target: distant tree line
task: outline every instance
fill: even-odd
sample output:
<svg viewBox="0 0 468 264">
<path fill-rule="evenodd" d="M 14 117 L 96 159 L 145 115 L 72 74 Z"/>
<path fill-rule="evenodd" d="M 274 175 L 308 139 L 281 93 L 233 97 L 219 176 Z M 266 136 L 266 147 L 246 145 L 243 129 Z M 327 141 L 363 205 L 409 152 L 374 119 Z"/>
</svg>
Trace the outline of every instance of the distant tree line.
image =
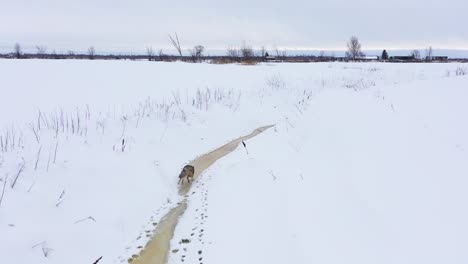
<svg viewBox="0 0 468 264">
<path fill-rule="evenodd" d="M 5 54 L 0 54 L 1 58 L 13 58 L 20 59 L 27 58 L 50 59 L 124 59 L 137 60 L 160 61 L 174 61 L 178 60 L 196 63 L 207 61 L 214 63 L 233 63 L 254 64 L 260 62 L 274 61 L 275 62 L 309 62 L 332 61 L 364 61 L 373 60 L 393 62 L 400 62 L 404 61 L 419 62 L 442 61 L 448 60 L 448 57 L 433 55 L 433 50 L 431 46 L 425 49 L 425 57 L 422 58 L 419 50 L 413 50 L 408 56 L 392 56 L 385 50 L 382 51 L 381 56 L 366 56 L 362 51 L 362 45 L 357 36 L 352 36 L 346 44 L 347 50 L 344 57 L 335 57 L 335 54 L 326 55 L 324 51 L 319 52 L 319 56 L 305 55 L 298 55 L 288 56 L 286 50 L 282 50 L 275 48 L 269 52 L 263 45 L 260 50 L 256 51 L 249 44 L 244 41 L 240 47 L 227 47 L 225 55 L 218 56 L 209 56 L 205 55 L 205 47 L 202 45 L 196 45 L 184 54 L 183 49 L 178 34 L 174 33 L 173 35 L 168 35 L 169 41 L 174 48 L 177 55 L 166 55 L 161 48 L 157 53 L 151 46 L 146 48 L 146 54 L 136 55 L 108 55 L 98 54 L 93 46 L 89 47 L 86 53 L 76 53 L 70 50 L 66 53 L 59 54 L 55 50 L 48 52 L 47 46 L 40 45 L 36 46 L 36 53 L 25 53 L 19 43 L 14 44 L 13 53 Z"/>
</svg>

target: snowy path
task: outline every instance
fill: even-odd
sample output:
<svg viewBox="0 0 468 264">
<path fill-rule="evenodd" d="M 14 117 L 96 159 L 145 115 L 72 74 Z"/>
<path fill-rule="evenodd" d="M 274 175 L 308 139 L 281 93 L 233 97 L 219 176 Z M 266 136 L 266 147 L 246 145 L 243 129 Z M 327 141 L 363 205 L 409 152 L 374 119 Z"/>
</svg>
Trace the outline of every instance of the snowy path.
<svg viewBox="0 0 468 264">
<path fill-rule="evenodd" d="M 132 257 L 129 261 L 130 263 L 145 264 L 152 264 L 167 263 L 169 250 L 170 250 L 170 242 L 173 237 L 175 229 L 178 223 L 179 219 L 185 212 L 187 208 L 187 198 L 189 197 L 188 192 L 191 190 L 192 184 L 202 173 L 218 160 L 224 157 L 235 150 L 240 143 L 254 137 L 272 127 L 272 125 L 258 128 L 248 135 L 239 138 L 228 143 L 213 151 L 201 156 L 190 163 L 195 169 L 194 180 L 190 183 L 180 185 L 179 190 L 179 194 L 184 196 L 184 199 L 179 203 L 177 207 L 173 208 L 169 213 L 164 216 L 154 231 L 154 237 L 149 242 L 139 255 Z"/>
</svg>

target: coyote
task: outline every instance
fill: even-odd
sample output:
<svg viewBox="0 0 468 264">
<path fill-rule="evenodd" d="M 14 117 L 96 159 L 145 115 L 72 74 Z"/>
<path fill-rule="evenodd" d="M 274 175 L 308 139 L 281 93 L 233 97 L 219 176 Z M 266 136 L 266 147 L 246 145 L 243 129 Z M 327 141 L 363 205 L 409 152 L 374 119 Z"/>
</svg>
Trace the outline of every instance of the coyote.
<svg viewBox="0 0 468 264">
<path fill-rule="evenodd" d="M 193 166 L 189 165 L 186 165 L 181 172 L 179 176 L 179 182 L 177 183 L 183 183 L 185 178 L 187 178 L 188 182 L 190 183 L 193 178 L 195 170 Z"/>
</svg>

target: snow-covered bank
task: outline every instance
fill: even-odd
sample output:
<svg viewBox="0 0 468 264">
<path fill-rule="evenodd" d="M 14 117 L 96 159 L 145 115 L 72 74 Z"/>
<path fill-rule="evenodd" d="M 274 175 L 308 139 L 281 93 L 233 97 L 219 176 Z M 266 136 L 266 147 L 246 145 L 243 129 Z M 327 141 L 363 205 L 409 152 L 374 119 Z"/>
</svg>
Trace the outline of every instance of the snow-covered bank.
<svg viewBox="0 0 468 264">
<path fill-rule="evenodd" d="M 304 115 L 293 119 L 291 127 L 280 126 L 247 143 L 248 155 L 242 147 L 216 164 L 200 181 L 197 192 L 176 232 L 173 247 L 181 250 L 171 255 L 171 263 L 179 263 L 183 259 L 188 263 L 456 263 L 466 263 L 468 259 L 468 215 L 464 209 L 468 196 L 465 189 L 468 183 L 468 124 L 465 119 L 468 112 L 466 83 L 468 79 L 464 78 L 423 81 L 395 87 L 357 92 L 343 91 L 324 91 L 312 100 Z M 177 244 L 182 239 L 192 239 L 190 244 Z"/>
<path fill-rule="evenodd" d="M 87 61 L 51 60 L 0 60 L 0 90 L 4 99 L 0 105 L 0 126 L 9 126 L 13 122 L 22 125 L 35 119 L 39 110 L 49 113 L 60 109 L 73 110 L 77 107 L 83 108 L 90 107 L 94 113 L 105 112 L 124 114 L 149 97 L 157 99 L 164 97 L 172 99 L 172 92 L 178 90 L 183 100 L 187 93 L 206 88 L 234 89 L 243 91 L 256 90 L 264 87 L 268 78 L 273 85 L 279 78 L 291 87 L 299 89 L 309 86 L 341 87 L 344 85 L 366 87 L 374 85 L 403 83 L 423 79 L 432 79 L 446 76 L 449 71 L 453 77 L 455 68 L 466 65 L 457 63 L 443 64 L 425 64 L 343 63 L 283 64 L 265 64 L 249 67 L 237 65 L 221 65 L 132 61 Z"/>
<path fill-rule="evenodd" d="M 278 220 L 291 218 L 302 233 L 319 232 L 302 221 L 317 217 L 314 212 L 301 219 L 301 213 L 310 212 L 304 201 L 330 213 L 321 215 L 324 222 L 333 215 L 342 216 L 344 199 L 353 193 L 379 209 L 384 202 L 393 206 L 386 213 L 400 213 L 401 205 L 413 193 L 424 198 L 439 179 L 435 159 L 453 165 L 444 188 L 449 191 L 453 183 L 463 187 L 456 175 L 467 171 L 455 158 L 466 158 L 466 128 L 458 117 L 467 111 L 463 103 L 466 99 L 466 77 L 447 77 L 447 71 L 453 72 L 460 64 L 356 64 L 334 63 L 312 64 L 266 64 L 254 66 L 140 62 L 0 60 L 1 93 L 9 98 L 0 105 L 0 189 L 6 188 L 0 208 L 0 237 L 0 256 L 12 263 L 90 263 L 103 255 L 102 263 L 125 261 L 148 241 L 153 226 L 180 198 L 176 191 L 177 175 L 182 166 L 197 156 L 205 153 L 260 126 L 277 124 L 276 133 L 271 131 L 248 145 L 249 157 L 239 149 L 234 155 L 211 171 L 210 194 L 218 192 L 218 206 L 208 210 L 219 213 L 224 203 L 248 218 L 222 218 L 213 229 L 222 237 L 240 229 L 256 228 L 260 232 L 249 241 L 268 240 L 268 236 L 288 236 L 291 232 L 300 237 L 295 243 L 304 246 L 299 230 L 274 228 L 280 233 L 267 233 Z M 210 263 L 219 263 L 221 254 L 228 254 L 223 245 L 245 242 L 234 238 L 230 242 L 213 235 Z M 349 204 L 350 226 L 363 216 L 354 211 L 357 201 L 346 200 Z M 253 201 L 249 208 L 247 199 L 234 200 L 234 187 L 243 185 L 241 193 Z M 262 251 L 251 248 L 243 253 L 253 264 Z M 310 259 L 309 250 L 296 246 L 298 261 Z M 341 234 L 337 232 L 328 240 L 328 250 L 341 249 L 334 244 Z M 429 172 L 426 189 L 412 189 Z M 386 195 L 401 186 L 402 195 L 392 200 Z M 181 222 L 190 222 L 191 214 L 186 214 Z M 276 184 L 287 178 L 279 175 L 291 175 L 284 184 Z M 344 195 L 335 198 L 338 186 Z M 356 189 L 356 185 L 380 187 Z M 370 234 L 379 228 L 375 226 L 365 232 Z M 295 183 L 296 178 L 305 182 L 309 179 L 312 183 Z M 282 244 L 278 242 L 268 246 L 273 249 Z M 447 140 L 457 140 L 455 145 L 446 144 Z M 452 148 L 460 155 L 450 157 Z M 259 226 L 259 222 L 269 220 L 267 225 Z M 382 172 L 382 179 L 371 177 Z M 200 191 L 190 201 L 205 193 Z M 458 186 L 451 195 L 458 195 Z M 274 221 L 263 216 L 277 217 Z M 359 252 L 366 254 L 364 245 Z M 243 172 L 240 178 L 235 171 Z"/>
</svg>

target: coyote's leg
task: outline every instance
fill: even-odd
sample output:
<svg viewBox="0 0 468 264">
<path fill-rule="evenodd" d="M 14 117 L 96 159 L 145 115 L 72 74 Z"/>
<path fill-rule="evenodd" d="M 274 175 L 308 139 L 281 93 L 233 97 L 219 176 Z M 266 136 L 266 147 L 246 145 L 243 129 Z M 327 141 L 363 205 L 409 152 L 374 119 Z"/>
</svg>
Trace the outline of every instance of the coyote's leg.
<svg viewBox="0 0 468 264">
<path fill-rule="evenodd" d="M 180 178 L 178 182 L 178 184 L 180 184 L 182 180 L 183 183 L 183 178 Z"/>
</svg>

